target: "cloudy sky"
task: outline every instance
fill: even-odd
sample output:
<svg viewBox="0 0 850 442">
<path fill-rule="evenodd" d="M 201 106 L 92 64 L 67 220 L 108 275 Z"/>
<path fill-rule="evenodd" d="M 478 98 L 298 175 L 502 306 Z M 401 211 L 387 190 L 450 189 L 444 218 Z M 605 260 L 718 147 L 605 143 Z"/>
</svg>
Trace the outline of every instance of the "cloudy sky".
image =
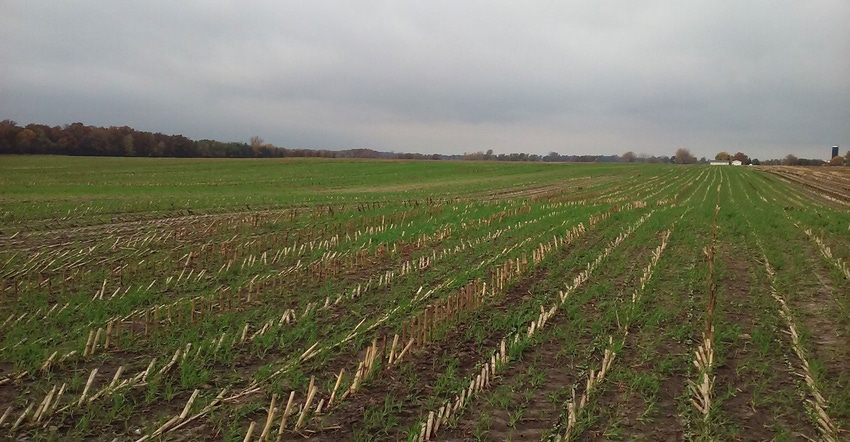
<svg viewBox="0 0 850 442">
<path fill-rule="evenodd" d="M 757 158 L 780 158 L 787 154 L 826 159 L 833 144 L 850 149 L 850 3 L 846 0 L 774 1 L 707 0 L 703 1 L 356 1 L 34 1 L 0 0 L 0 119 L 57 125 L 79 122 L 98 126 L 129 125 L 137 129 L 228 141 L 246 141 L 255 134 L 280 147 L 341 149 L 362 147 L 397 152 L 458 153 L 478 151 L 580 154 L 620 154 L 626 151 L 671 156 L 678 147 L 689 147 L 696 156 L 712 157 L 719 151 L 742 151 Z"/>
</svg>

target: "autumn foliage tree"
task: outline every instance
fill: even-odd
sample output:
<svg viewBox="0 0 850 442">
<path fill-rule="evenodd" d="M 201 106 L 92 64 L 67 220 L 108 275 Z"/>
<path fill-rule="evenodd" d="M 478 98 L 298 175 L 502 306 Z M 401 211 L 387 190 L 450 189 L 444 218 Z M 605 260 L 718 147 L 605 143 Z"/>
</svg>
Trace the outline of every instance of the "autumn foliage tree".
<svg viewBox="0 0 850 442">
<path fill-rule="evenodd" d="M 319 157 L 326 158 L 391 158 L 440 160 L 443 156 L 412 153 L 384 153 L 368 149 L 350 149 L 341 151 L 277 148 L 256 135 L 247 142 L 223 142 L 212 140 L 192 140 L 182 135 L 169 135 L 136 130 L 127 126 L 100 127 L 85 125 L 78 122 L 63 126 L 50 126 L 32 123 L 21 128 L 14 120 L 0 120 L 0 155 L 16 154 L 35 155 L 42 154 L 84 156 L 147 157 L 162 157 L 245 158 Z M 524 155 L 529 161 L 537 160 L 540 156 Z"/>
<path fill-rule="evenodd" d="M 675 164 L 692 164 L 696 162 L 696 156 L 692 155 L 689 149 L 683 148 L 678 148 L 675 154 Z"/>
<path fill-rule="evenodd" d="M 16 137 L 16 144 L 24 148 L 29 148 L 36 136 L 35 132 L 28 128 L 26 128 L 18 133 Z"/>
<path fill-rule="evenodd" d="M 829 162 L 830 166 L 841 166 L 845 164 L 845 158 L 841 156 L 837 155 L 836 156 L 832 158 Z"/>
<path fill-rule="evenodd" d="M 740 161 L 741 163 L 745 165 L 749 164 L 749 157 L 745 154 L 741 152 L 737 152 L 733 157 L 732 155 L 732 160 Z"/>
<path fill-rule="evenodd" d="M 252 138 L 251 144 L 236 142 L 221 142 L 209 140 L 194 141 L 182 135 L 170 135 L 141 131 L 125 126 L 98 127 L 75 123 L 63 127 L 32 124 L 22 127 L 12 120 L 2 120 L 0 124 L 0 154 L 41 154 L 94 156 L 181 157 L 225 157 L 230 158 L 295 156 L 299 153 L 305 156 L 319 156 L 327 151 L 310 151 L 298 152 L 265 144 L 257 137 Z"/>
</svg>

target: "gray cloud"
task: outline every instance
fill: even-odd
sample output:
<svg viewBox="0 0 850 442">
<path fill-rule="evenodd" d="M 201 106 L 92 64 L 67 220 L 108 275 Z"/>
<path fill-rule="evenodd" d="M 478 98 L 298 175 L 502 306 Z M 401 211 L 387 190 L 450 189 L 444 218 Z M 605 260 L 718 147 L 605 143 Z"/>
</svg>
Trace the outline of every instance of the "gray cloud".
<svg viewBox="0 0 850 442">
<path fill-rule="evenodd" d="M 368 147 L 382 150 L 456 153 L 477 150 L 616 154 L 629 150 L 667 156 L 683 145 L 708 158 L 719 150 L 742 151 L 762 159 L 790 154 L 825 158 L 832 144 L 850 145 L 850 55 L 850 3 L 840 0 L 799 3 L 710 1 L 679 3 L 656 1 L 614 2 L 330 2 L 220 1 L 136 2 L 71 1 L 54 4 L 14 1 L 0 4 L 0 116 L 23 123 L 124 125 L 199 138 L 243 141 L 256 134 L 281 147 L 334 148 Z"/>
</svg>

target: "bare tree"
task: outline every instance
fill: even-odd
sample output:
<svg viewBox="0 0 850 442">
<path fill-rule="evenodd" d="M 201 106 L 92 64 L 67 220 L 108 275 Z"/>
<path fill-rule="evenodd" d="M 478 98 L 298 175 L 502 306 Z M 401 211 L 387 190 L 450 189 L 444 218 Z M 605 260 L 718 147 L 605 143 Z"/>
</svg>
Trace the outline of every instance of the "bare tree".
<svg viewBox="0 0 850 442">
<path fill-rule="evenodd" d="M 631 151 L 629 151 L 624 153 L 621 157 L 621 161 L 624 162 L 628 163 L 632 163 L 636 161 L 637 157 L 635 153 Z"/>
<path fill-rule="evenodd" d="M 252 136 L 250 139 L 250 144 L 252 152 L 254 157 L 259 157 L 261 149 L 264 143 L 264 140 L 258 136 Z"/>
<path fill-rule="evenodd" d="M 791 166 L 799 164 L 799 160 L 796 156 L 792 154 L 788 154 L 782 161 L 782 165 L 791 165 Z"/>
</svg>

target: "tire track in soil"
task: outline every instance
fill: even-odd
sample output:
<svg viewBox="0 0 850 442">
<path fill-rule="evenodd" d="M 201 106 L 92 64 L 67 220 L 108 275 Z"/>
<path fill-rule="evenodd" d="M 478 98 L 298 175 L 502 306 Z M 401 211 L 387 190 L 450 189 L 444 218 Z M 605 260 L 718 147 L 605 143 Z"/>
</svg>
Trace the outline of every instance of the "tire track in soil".
<svg viewBox="0 0 850 442">
<path fill-rule="evenodd" d="M 553 403 L 548 396 L 553 393 L 558 397 L 558 390 L 575 383 L 578 379 L 572 370 L 564 370 L 575 365 L 575 358 L 568 357 L 563 351 L 565 343 L 558 340 L 549 339 L 537 345 L 533 355 L 523 355 L 523 360 L 513 364 L 499 375 L 500 388 L 505 388 L 509 390 L 511 406 L 522 403 L 525 412 L 515 424 L 511 424 L 511 416 L 509 411 L 483 402 L 484 396 L 474 399 L 467 414 L 461 416 L 461 420 L 455 428 L 447 427 L 438 439 L 448 441 L 467 441 L 475 439 L 475 424 L 479 419 L 482 412 L 491 414 L 492 424 L 487 433 L 487 440 L 532 440 L 539 441 L 557 419 L 561 411 L 561 401 Z M 516 389 L 506 385 L 507 381 L 521 377 L 528 373 L 531 366 L 537 371 L 545 372 L 545 380 L 539 387 L 532 390 L 533 394 L 529 398 L 525 398 L 518 385 Z M 581 341 L 581 345 L 590 345 L 590 338 L 584 337 Z"/>
<path fill-rule="evenodd" d="M 756 206 L 762 218 L 774 218 L 786 221 L 782 225 L 770 224 L 753 231 L 760 244 L 771 251 L 771 260 L 776 266 L 777 293 L 786 301 L 801 335 L 801 343 L 808 359 L 822 368 L 818 381 L 818 388 L 830 404 L 838 402 L 842 405 L 829 407 L 827 414 L 841 428 L 846 428 L 850 421 L 850 392 L 846 387 L 850 382 L 850 323 L 839 316 L 847 317 L 837 299 L 850 289 L 846 280 L 835 280 L 830 275 L 835 268 L 833 263 L 826 262 L 820 251 L 800 226 L 795 225 L 801 217 L 789 215 L 794 207 L 771 207 L 767 209 Z M 789 350 L 791 365 L 797 372 L 800 359 Z M 784 335 L 778 344 L 788 348 L 792 346 L 790 337 Z M 818 217 L 830 218 L 829 212 L 816 210 Z M 786 197 L 777 190 L 770 187 L 771 193 Z M 785 238 L 779 245 L 774 237 Z M 797 206 L 797 210 L 813 210 L 809 208 Z M 780 309 L 775 301 L 772 308 Z M 839 433 L 848 433 L 846 429 L 841 429 Z"/>
<path fill-rule="evenodd" d="M 568 355 L 563 352 L 566 342 L 552 338 L 555 329 L 571 319 L 565 315 L 570 308 L 564 305 L 558 318 L 547 323 L 547 333 L 542 336 L 543 342 L 536 344 L 531 351 L 523 352 L 522 356 L 500 372 L 496 380 L 502 387 L 527 373 L 533 365 L 534 371 L 544 371 L 546 380 L 540 387 L 533 390 L 533 394 L 528 401 L 526 415 L 513 429 L 509 424 L 510 420 L 509 411 L 484 402 L 487 393 L 474 397 L 464 413 L 459 415 L 460 420 L 454 429 L 447 425 L 440 435 L 440 440 L 461 441 L 473 440 L 476 424 L 484 412 L 492 415 L 492 425 L 488 433 L 487 440 L 540 440 L 544 433 L 550 430 L 562 411 L 562 401 L 555 406 L 548 400 L 547 395 L 560 389 L 575 384 L 581 377 L 583 370 L 574 367 L 585 366 L 594 355 L 589 347 L 593 344 L 594 336 L 587 327 L 581 328 L 578 335 L 570 337 L 578 348 L 584 348 L 588 350 L 577 354 Z M 583 301 L 579 307 L 582 324 L 585 319 L 590 323 L 602 316 L 597 304 Z M 511 404 L 524 401 L 523 394 L 514 390 L 511 394 Z M 571 296 L 574 300 L 588 291 L 585 287 L 580 294 L 576 293 Z"/>
<path fill-rule="evenodd" d="M 778 296 L 770 306 L 771 311 L 782 310 L 787 303 L 789 318 L 780 320 L 777 326 L 783 333 L 772 343 L 783 349 L 786 361 L 785 372 L 789 372 L 797 382 L 797 393 L 799 405 L 796 411 L 800 416 L 808 415 L 807 424 L 812 427 L 815 411 L 809 404 L 814 400 L 826 409 L 828 427 L 838 423 L 840 435 L 843 419 L 845 426 L 850 415 L 850 391 L 846 391 L 846 385 L 850 385 L 850 341 L 846 334 L 841 335 L 841 319 L 835 316 L 840 308 L 832 292 L 834 283 L 841 285 L 843 281 L 830 280 L 828 276 L 832 264 L 819 259 L 823 256 L 802 230 L 788 236 L 789 230 L 799 229 L 794 219 L 777 207 L 766 208 L 754 206 L 761 213 L 757 216 L 764 219 L 784 219 L 788 224 L 764 224 L 756 228 L 747 220 L 763 259 L 758 259 L 758 264 L 767 268 L 763 271 L 769 278 L 770 297 Z M 801 335 L 799 340 L 804 360 L 794 353 L 794 340 L 789 334 L 789 326 L 793 326 Z M 804 374 L 812 372 L 807 367 L 822 367 L 813 387 L 804 382 Z M 823 394 L 827 402 L 817 401 L 813 394 Z M 821 426 L 817 432 L 825 436 L 831 432 Z M 843 403 L 837 407 L 830 406 L 832 402 Z M 770 251 L 770 262 L 765 262 Z M 773 270 L 771 262 L 778 267 Z M 784 239 L 777 243 L 776 238 Z M 751 221 L 759 220 L 754 216 Z M 845 323 L 845 330 L 850 331 Z"/>
<path fill-rule="evenodd" d="M 622 357 L 618 354 L 615 365 L 598 400 L 598 409 L 605 410 L 600 413 L 600 420 L 585 431 L 583 435 L 591 440 L 605 440 L 610 428 L 614 428 L 619 436 L 627 440 L 684 441 L 684 426 L 677 410 L 677 398 L 682 394 L 682 387 L 686 382 L 685 372 L 671 375 L 658 375 L 659 355 L 675 355 L 683 360 L 682 364 L 684 368 L 687 348 L 679 343 L 668 341 L 651 349 L 630 350 L 640 348 L 642 340 L 651 338 L 653 331 L 642 331 L 638 333 L 631 333 L 626 339 Z M 617 366 L 626 367 L 636 372 L 635 376 L 644 376 L 652 378 L 662 376 L 658 381 L 658 390 L 654 396 L 654 402 L 649 403 L 640 391 L 635 392 L 627 380 L 623 380 Z M 645 351 L 658 352 L 654 359 L 644 360 L 634 353 Z"/>
<path fill-rule="evenodd" d="M 718 259 L 723 263 L 726 277 L 718 281 L 719 294 L 717 307 L 722 322 L 717 325 L 718 348 L 724 350 L 715 368 L 715 406 L 719 406 L 723 419 L 732 423 L 723 427 L 740 431 L 730 436 L 738 440 L 771 441 L 782 431 L 795 436 L 817 439 L 818 433 L 806 416 L 804 408 L 790 409 L 777 398 L 774 403 L 756 404 L 776 393 L 795 390 L 799 380 L 793 376 L 785 362 L 793 356 L 789 347 L 784 346 L 782 355 L 761 355 L 752 338 L 766 322 L 765 315 L 778 318 L 777 314 L 760 311 L 754 296 L 764 297 L 764 301 L 770 301 L 767 287 L 753 279 L 753 274 L 762 270 L 758 267 L 752 251 L 739 244 L 721 242 Z M 737 327 L 740 331 L 736 336 L 721 331 L 719 327 Z M 765 372 L 751 365 L 760 362 L 767 364 Z"/>
<path fill-rule="evenodd" d="M 684 440 L 684 427 L 678 409 L 678 402 L 686 383 L 687 369 L 690 364 L 690 350 L 683 342 L 659 335 L 659 330 L 667 330 L 684 325 L 690 330 L 695 328 L 693 316 L 688 314 L 689 306 L 673 292 L 652 292 L 652 286 L 669 287 L 680 283 L 684 277 L 679 274 L 687 266 L 678 266 L 671 271 L 665 271 L 665 265 L 673 265 L 669 255 L 676 253 L 674 249 L 685 250 L 684 256 L 691 256 L 690 249 L 678 244 L 674 236 L 642 294 L 637 310 L 652 304 L 665 313 L 660 322 L 646 326 L 647 319 L 640 314 L 631 324 L 623 346 L 617 356 L 604 383 L 587 405 L 589 411 L 594 414 L 592 423 L 578 435 L 578 440 L 606 440 L 610 437 L 632 440 L 673 441 Z M 653 394 L 634 390 L 629 384 L 628 376 L 653 378 L 658 384 L 658 390 Z M 625 296 L 632 296 L 642 267 L 638 267 L 629 284 L 621 289 Z M 671 374 L 660 374 L 659 366 L 663 365 L 662 359 L 672 355 L 677 362 L 670 364 Z M 652 396 L 649 404 L 645 396 Z M 624 300 L 623 307 L 630 301 Z"/>
<path fill-rule="evenodd" d="M 806 257 L 796 273 L 803 276 L 794 280 L 794 284 L 783 293 L 789 306 L 794 314 L 801 335 L 801 340 L 808 355 L 809 362 L 819 361 L 822 365 L 822 372 L 818 381 L 821 392 L 830 404 L 841 402 L 845 404 L 841 407 L 830 407 L 828 414 L 845 434 L 850 423 L 850 408 L 846 404 L 850 399 L 850 393 L 847 389 L 850 381 L 850 325 L 835 316 L 841 308 L 836 299 L 847 285 L 845 281 L 833 281 L 829 275 L 830 270 L 829 263 L 824 262 L 820 253 L 807 238 L 802 237 L 798 242 L 796 251 Z M 783 272 L 780 268 L 778 275 Z"/>
<path fill-rule="evenodd" d="M 831 274 L 835 269 L 834 265 L 827 261 L 801 227 L 796 226 L 794 218 L 773 207 L 772 213 L 762 209 L 766 216 L 773 216 L 786 222 L 781 226 L 770 226 L 778 231 L 785 229 L 793 230 L 793 234 L 779 247 L 771 240 L 769 231 L 761 234 L 764 246 L 768 247 L 777 257 L 772 259 L 777 266 L 777 289 L 790 308 L 799 331 L 802 345 L 809 361 L 821 368 L 817 381 L 820 391 L 830 404 L 841 404 L 829 408 L 827 412 L 842 433 L 849 433 L 846 429 L 850 422 L 850 392 L 847 388 L 850 383 L 850 324 L 837 299 L 850 289 L 846 280 L 832 278 Z M 785 336 L 781 345 L 790 347 L 790 338 Z M 792 358 L 795 367 L 799 360 L 795 354 Z"/>
<path fill-rule="evenodd" d="M 669 313 L 653 328 L 644 328 L 642 324 L 633 324 L 622 349 L 615 362 L 597 401 L 601 419 L 585 431 L 585 436 L 596 435 L 590 439 L 602 439 L 610 427 L 616 427 L 625 440 L 640 439 L 659 441 L 683 441 L 685 430 L 678 408 L 679 400 L 686 382 L 691 355 L 689 347 L 683 342 L 659 335 L 658 329 L 665 330 L 684 325 L 689 329 L 696 329 L 699 323 L 691 317 L 680 299 L 676 299 L 673 293 L 666 293 L 653 298 L 651 293 L 644 293 L 644 302 L 660 304 L 659 308 Z M 634 391 L 626 376 L 634 378 L 647 377 L 657 381 L 658 389 L 653 393 Z M 671 373 L 660 373 L 659 366 L 665 366 L 664 358 L 674 358 L 668 369 Z M 623 371 L 624 366 L 633 373 L 626 375 Z M 653 279 L 661 279 L 657 269 Z"/>
</svg>

